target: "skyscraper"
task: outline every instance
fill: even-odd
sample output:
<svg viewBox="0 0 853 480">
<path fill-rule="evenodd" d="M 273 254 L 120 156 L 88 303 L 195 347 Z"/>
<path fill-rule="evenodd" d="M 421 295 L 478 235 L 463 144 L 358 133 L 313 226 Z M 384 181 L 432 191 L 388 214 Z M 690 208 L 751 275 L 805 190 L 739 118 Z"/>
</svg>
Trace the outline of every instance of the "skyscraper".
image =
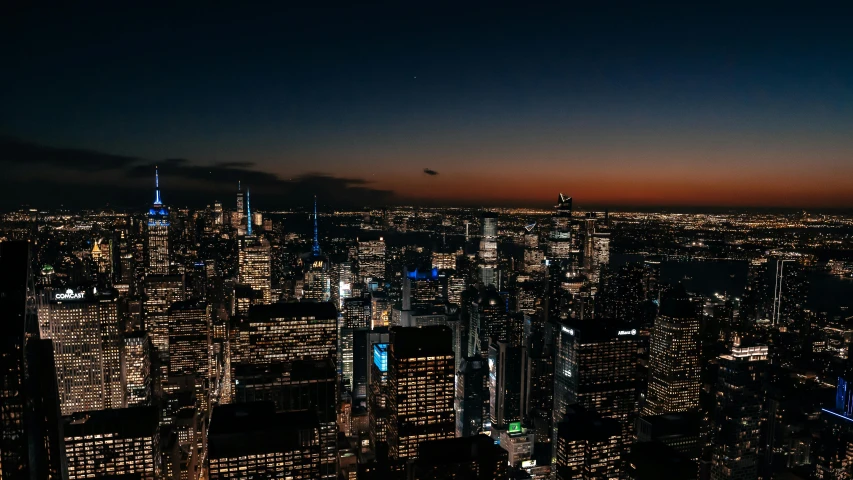
<svg viewBox="0 0 853 480">
<path fill-rule="evenodd" d="M 158 171 L 155 167 L 155 200 L 148 212 L 146 257 L 146 274 L 166 275 L 170 273 L 171 257 L 169 234 L 170 225 L 169 210 L 161 201 Z"/>
<path fill-rule="evenodd" d="M 121 365 L 121 342 L 118 309 L 118 297 L 115 291 L 81 290 L 74 289 L 60 290 L 47 289 L 39 295 L 39 322 L 43 337 L 53 339 L 60 402 L 62 414 L 67 415 L 77 412 L 110 408 L 123 408 L 125 404 Z"/>
<path fill-rule="evenodd" d="M 486 436 L 478 435 L 472 437 L 462 438 L 453 438 L 437 440 L 428 440 L 419 446 L 417 459 L 414 466 L 414 479 L 419 480 L 450 480 L 455 479 L 478 480 L 502 480 L 507 479 L 508 461 L 508 453 Z"/>
<path fill-rule="evenodd" d="M 572 211 L 572 197 L 568 197 L 561 193 L 559 193 L 555 215 L 552 219 L 552 230 L 548 244 L 548 258 L 552 260 L 557 259 L 568 259 L 571 254 L 571 233 Z"/>
<path fill-rule="evenodd" d="M 279 303 L 268 305 L 259 305 L 251 308 L 247 319 L 242 319 L 236 327 L 235 341 L 232 345 L 232 364 L 242 363 L 258 365 L 300 359 L 335 359 L 337 352 L 337 309 L 330 303 L 303 302 L 305 303 Z"/>
<path fill-rule="evenodd" d="M 373 361 L 371 367 L 371 381 L 368 390 L 368 403 L 369 431 L 371 446 L 375 451 L 378 443 L 387 441 L 387 425 L 389 417 L 388 404 L 389 389 L 388 378 L 388 353 L 389 343 L 378 343 L 373 345 Z"/>
<path fill-rule="evenodd" d="M 242 225 L 245 218 L 244 195 L 241 188 L 241 182 L 238 181 L 238 189 L 236 193 L 236 207 L 232 217 L 232 227 L 239 230 Z"/>
<path fill-rule="evenodd" d="M 150 338 L 147 332 L 135 332 L 124 335 L 123 344 L 124 353 L 122 357 L 125 380 L 125 392 L 126 402 L 128 407 L 149 405 L 151 401 L 152 391 L 152 346 Z"/>
<path fill-rule="evenodd" d="M 331 300 L 332 291 L 330 265 L 328 258 L 322 255 L 319 243 L 317 220 L 317 211 L 316 198 L 315 196 L 314 209 L 314 234 L 311 253 L 309 254 L 305 263 L 306 268 L 304 277 L 303 298 L 311 299 L 322 302 L 327 302 Z"/>
<path fill-rule="evenodd" d="M 357 252 L 358 258 L 358 270 L 360 279 L 363 283 L 370 279 L 375 280 L 380 279 L 384 279 L 385 275 L 386 248 L 384 238 L 380 237 L 377 239 L 358 239 L 358 248 Z"/>
<path fill-rule="evenodd" d="M 560 323 L 556 340 L 554 406 L 553 417 L 554 440 L 556 443 L 557 425 L 563 420 L 568 405 L 579 404 L 586 409 L 593 409 L 606 418 L 612 418 L 621 422 L 623 433 L 623 445 L 629 443 L 632 435 L 633 423 L 637 413 L 637 361 L 639 340 L 637 330 L 613 320 L 594 321 L 576 321 Z"/>
<path fill-rule="evenodd" d="M 716 397 L 716 406 L 713 416 L 711 480 L 753 479 L 758 477 L 759 451 L 761 440 L 761 425 L 764 407 L 764 394 L 766 370 L 769 364 L 768 356 L 769 350 L 767 346 L 756 346 L 752 347 L 734 346 L 730 353 L 719 357 L 719 368 Z"/>
<path fill-rule="evenodd" d="M 457 375 L 455 405 L 457 416 L 456 437 L 466 437 L 476 435 L 486 430 L 491 421 L 489 417 L 490 409 L 489 370 L 487 361 L 478 355 L 463 360 Z"/>
<path fill-rule="evenodd" d="M 158 480 L 160 476 L 160 432 L 158 414 L 155 406 L 81 412 L 69 418 L 65 428 L 65 449 L 68 465 L 68 479 L 73 480 L 111 476 L 130 476 L 144 480 Z"/>
<path fill-rule="evenodd" d="M 479 249 L 479 257 L 482 263 L 479 268 L 480 272 L 480 281 L 486 286 L 490 285 L 499 287 L 497 242 L 498 236 L 497 215 L 492 213 L 485 213 L 482 217 L 482 224 L 481 239 Z"/>
<path fill-rule="evenodd" d="M 271 287 L 271 249 L 269 241 L 263 238 L 252 235 L 239 236 L 238 257 L 238 283 L 250 286 L 254 291 L 259 292 L 261 302 L 268 304 L 272 302 Z"/>
<path fill-rule="evenodd" d="M 168 351 L 168 309 L 173 303 L 184 300 L 186 296 L 184 275 L 146 275 L 144 283 L 145 300 L 143 305 L 145 329 L 150 335 L 153 344 L 158 350 L 160 355 L 166 355 Z"/>
<path fill-rule="evenodd" d="M 656 318 L 650 342 L 649 377 L 648 395 L 643 411 L 643 415 L 654 415 L 692 410 L 699 407 L 700 376 L 699 353 L 699 319 L 695 308 L 684 290 L 681 286 L 678 290 L 663 299 L 658 317 Z"/>
<path fill-rule="evenodd" d="M 391 340 L 388 355 L 389 410 L 388 437 L 390 457 L 399 459 L 416 457 L 418 445 L 423 441 L 455 438 L 454 386 L 455 362 L 452 346 L 452 331 L 444 325 L 417 328 L 391 327 Z"/>
<path fill-rule="evenodd" d="M 512 346 L 508 341 L 496 341 L 491 344 L 488 350 L 490 414 L 492 428 L 500 430 L 506 429 L 509 423 L 521 421 L 523 413 L 527 411 L 529 401 L 527 397 L 529 390 L 529 378 L 527 370 L 526 351 L 525 347 Z"/>
<path fill-rule="evenodd" d="M 3 273 L 0 277 L 0 310 L 3 316 L 0 340 L 0 374 L 3 387 L 0 391 L 0 475 L 4 480 L 28 478 L 28 468 L 29 458 L 24 420 L 25 398 L 25 364 L 24 351 L 27 334 L 27 313 L 26 309 L 29 283 L 30 283 L 29 246 L 27 242 L 0 242 L 0 269 Z"/>
<path fill-rule="evenodd" d="M 621 478 L 622 468 L 621 462 L 622 452 L 622 427 L 619 421 L 611 418 L 604 418 L 595 412 L 576 404 L 568 407 L 563 421 L 557 425 L 555 470 L 557 480 L 585 480 Z"/>
</svg>

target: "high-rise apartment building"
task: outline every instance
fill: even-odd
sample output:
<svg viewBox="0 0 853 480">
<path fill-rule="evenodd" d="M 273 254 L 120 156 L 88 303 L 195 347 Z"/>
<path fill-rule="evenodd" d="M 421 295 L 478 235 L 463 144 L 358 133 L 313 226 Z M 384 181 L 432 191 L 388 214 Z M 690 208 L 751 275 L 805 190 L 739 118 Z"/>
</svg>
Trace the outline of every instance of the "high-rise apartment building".
<svg viewBox="0 0 853 480">
<path fill-rule="evenodd" d="M 554 405 L 552 422 L 556 447 L 557 426 L 563 419 L 569 405 L 578 404 L 585 408 L 594 410 L 606 418 L 612 418 L 619 421 L 623 430 L 623 446 L 631 441 L 634 420 L 637 414 L 637 391 L 638 387 L 637 366 L 639 340 L 636 329 L 614 320 L 562 322 L 556 334 Z"/>
<path fill-rule="evenodd" d="M 432 326 L 418 328 L 392 327 L 388 359 L 389 407 L 388 440 L 390 456 L 399 459 L 416 457 L 418 445 L 423 441 L 455 438 L 454 386 L 455 362 L 452 346 L 452 332 L 447 326 Z"/>
<path fill-rule="evenodd" d="M 38 312 L 42 337 L 53 339 L 61 411 L 64 416 L 77 412 L 110 408 L 123 408 L 125 404 L 122 379 L 121 358 L 122 343 L 120 335 L 121 330 L 118 309 L 118 295 L 113 290 L 49 289 L 40 292 Z"/>
<path fill-rule="evenodd" d="M 692 410 L 699 408 L 700 374 L 699 319 L 695 308 L 682 287 L 678 292 L 663 299 L 659 314 L 655 321 L 650 341 L 649 378 L 648 393 L 643 411 L 643 415 L 654 415 Z"/>
<path fill-rule="evenodd" d="M 713 415 L 711 480 L 758 479 L 760 458 L 761 426 L 764 408 L 764 397 L 767 369 L 769 365 L 769 350 L 767 346 L 734 346 L 730 353 L 719 357 L 719 370 L 716 391 L 716 407 Z"/>
<path fill-rule="evenodd" d="M 170 224 L 169 209 L 161 201 L 159 185 L 159 173 L 155 168 L 155 201 L 149 209 L 148 215 L 146 243 L 146 274 L 165 275 L 170 274 L 171 258 L 171 249 L 169 235 Z"/>
<path fill-rule="evenodd" d="M 80 412 L 68 418 L 64 428 L 65 453 L 67 458 L 68 480 L 74 480 L 91 478 L 112 477 L 120 478 L 124 476 L 146 480 L 160 480 L 160 429 L 157 409 L 153 406 Z"/>
<path fill-rule="evenodd" d="M 271 287 L 271 247 L 269 242 L 264 238 L 252 235 L 239 236 L 238 255 L 238 282 L 249 286 L 255 291 L 260 293 L 260 302 L 267 304 L 272 302 Z"/>
</svg>

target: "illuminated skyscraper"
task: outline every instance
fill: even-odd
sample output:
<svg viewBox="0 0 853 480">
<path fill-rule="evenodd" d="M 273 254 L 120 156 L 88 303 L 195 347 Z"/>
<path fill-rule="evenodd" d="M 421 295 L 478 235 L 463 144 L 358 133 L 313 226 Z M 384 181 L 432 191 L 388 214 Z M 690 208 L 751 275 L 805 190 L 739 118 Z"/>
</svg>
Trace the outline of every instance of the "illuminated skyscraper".
<svg viewBox="0 0 853 480">
<path fill-rule="evenodd" d="M 169 209 L 162 203 L 159 188 L 159 173 L 155 168 L 155 200 L 148 212 L 146 256 L 146 274 L 166 275 L 170 273 L 171 255 L 169 236 L 170 221 L 169 216 Z"/>
<path fill-rule="evenodd" d="M 496 341 L 491 344 L 488 350 L 490 414 L 492 428 L 500 430 L 506 429 L 509 423 L 521 421 L 523 413 L 527 411 L 529 400 L 527 396 L 529 389 L 528 378 L 525 359 L 527 350 L 523 347 L 515 347 L 504 341 Z"/>
<path fill-rule="evenodd" d="M 128 407 L 150 405 L 152 393 L 152 347 L 150 338 L 147 332 L 136 332 L 125 335 L 123 341 L 123 368 L 125 379 L 125 394 Z"/>
<path fill-rule="evenodd" d="M 571 254 L 572 198 L 560 193 L 558 197 L 558 201 L 555 215 L 552 219 L 552 231 L 549 239 L 548 248 L 548 258 L 552 260 L 557 259 L 568 259 Z"/>
<path fill-rule="evenodd" d="M 479 268 L 480 270 L 480 279 L 484 286 L 492 285 L 498 287 L 499 283 L 497 244 L 498 234 L 497 215 L 492 213 L 485 213 L 482 218 L 482 233 L 479 250 L 479 257 L 482 263 Z"/>
<path fill-rule="evenodd" d="M 699 321 L 696 309 L 681 286 L 676 292 L 663 299 L 659 315 L 656 319 L 650 340 L 649 379 L 647 402 L 643 411 L 643 416 L 686 411 L 699 408 L 700 377 L 699 352 Z"/>
<path fill-rule="evenodd" d="M 579 404 L 585 408 L 593 409 L 604 417 L 618 420 L 622 426 L 624 446 L 631 441 L 634 421 L 637 413 L 637 365 L 639 341 L 637 330 L 613 320 L 577 321 L 561 323 L 556 334 L 555 379 L 553 418 L 554 442 L 556 442 L 557 426 L 563 419 L 570 404 Z"/>
<path fill-rule="evenodd" d="M 383 236 L 376 240 L 358 239 L 358 270 L 361 281 L 365 282 L 369 279 L 377 280 L 385 278 L 385 273 L 386 249 Z"/>
<path fill-rule="evenodd" d="M 194 381 L 194 391 L 198 400 L 198 404 L 204 411 L 209 404 L 208 393 L 210 386 L 212 368 L 211 345 L 211 307 L 205 302 L 184 301 L 175 303 L 169 308 L 168 317 L 168 373 L 169 377 L 191 376 Z"/>
<path fill-rule="evenodd" d="M 239 236 L 238 265 L 238 282 L 249 286 L 255 291 L 261 293 L 260 301 L 268 305 L 272 301 L 271 290 L 271 249 L 270 244 L 266 239 L 251 235 Z"/>
<path fill-rule="evenodd" d="M 158 413 L 155 406 L 81 412 L 70 418 L 64 428 L 65 448 L 69 480 L 106 477 L 119 477 L 126 476 L 143 480 L 158 480 L 160 476 L 160 433 Z"/>
<path fill-rule="evenodd" d="M 319 243 L 317 223 L 316 197 L 315 196 L 314 211 L 314 234 L 311 253 L 306 260 L 306 269 L 304 279 L 303 298 L 311 299 L 322 302 L 327 302 L 331 300 L 332 289 L 330 267 L 328 258 L 322 255 Z"/>
<path fill-rule="evenodd" d="M 389 343 L 378 343 L 373 345 L 373 361 L 371 365 L 371 381 L 368 391 L 368 403 L 369 431 L 371 447 L 375 450 L 379 442 L 387 442 L 387 426 L 389 418 L 388 401 L 389 390 L 388 377 L 388 353 Z"/>
<path fill-rule="evenodd" d="M 125 404 L 121 365 L 121 342 L 118 313 L 118 296 L 114 291 L 58 290 L 49 289 L 41 292 L 39 300 L 39 322 L 43 337 L 53 339 L 61 411 L 64 416 L 77 412 L 110 408 L 123 408 Z"/>
<path fill-rule="evenodd" d="M 585 480 L 622 478 L 622 427 L 619 421 L 609 418 L 604 418 L 597 413 L 576 404 L 568 407 L 563 421 L 557 425 L 555 470 L 557 480 Z"/>
<path fill-rule="evenodd" d="M 418 328 L 391 327 L 391 340 L 388 355 L 389 410 L 388 441 L 391 458 L 416 458 L 418 445 L 423 441 L 455 438 L 454 384 L 455 366 L 451 330 L 443 325 Z"/>
<path fill-rule="evenodd" d="M 244 195 L 241 188 L 241 182 L 238 181 L 238 189 L 236 195 L 236 207 L 231 219 L 232 227 L 239 230 L 243 223 L 245 218 Z"/>
<path fill-rule="evenodd" d="M 150 334 L 153 345 L 157 348 L 161 356 L 165 356 L 168 352 L 168 308 L 175 302 L 183 301 L 186 295 L 184 277 L 183 275 L 146 275 L 144 283 L 145 300 L 143 306 L 145 330 Z"/>
<path fill-rule="evenodd" d="M 243 320 L 236 326 L 235 341 L 232 345 L 231 364 L 242 363 L 258 365 L 301 359 L 335 359 L 337 352 L 337 309 L 330 303 L 301 302 L 303 303 L 280 303 L 254 306 L 250 309 L 248 318 Z"/>
<path fill-rule="evenodd" d="M 719 368 L 716 396 L 717 403 L 713 416 L 711 480 L 758 479 L 760 457 L 759 452 L 761 441 L 761 427 L 763 412 L 766 372 L 769 365 L 768 346 L 743 347 L 735 345 L 729 354 L 719 356 Z"/>
</svg>

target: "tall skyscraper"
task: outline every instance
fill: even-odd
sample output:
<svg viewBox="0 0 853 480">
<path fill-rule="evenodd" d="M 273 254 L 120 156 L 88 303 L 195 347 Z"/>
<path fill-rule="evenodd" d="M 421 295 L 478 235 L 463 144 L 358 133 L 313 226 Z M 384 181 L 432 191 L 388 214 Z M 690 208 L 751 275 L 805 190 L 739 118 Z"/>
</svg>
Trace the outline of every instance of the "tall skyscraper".
<svg viewBox="0 0 853 480">
<path fill-rule="evenodd" d="M 455 479 L 478 480 L 507 480 L 508 460 L 508 455 L 507 451 L 494 443 L 489 437 L 482 435 L 477 435 L 472 437 L 462 438 L 454 438 L 424 441 L 419 447 L 417 459 L 414 466 L 414 479 L 419 480 L 451 480 Z"/>
<path fill-rule="evenodd" d="M 68 480 L 74 480 L 92 478 L 126 476 L 143 480 L 158 480 L 160 476 L 160 433 L 158 413 L 155 406 L 81 412 L 69 418 L 64 431 L 65 450 L 68 466 Z"/>
<path fill-rule="evenodd" d="M 720 357 L 716 397 L 716 406 L 713 416 L 711 480 L 758 479 L 760 457 L 759 452 L 761 441 L 761 425 L 764 408 L 764 395 L 767 370 L 769 363 L 768 356 L 769 350 L 767 346 L 756 346 L 752 347 L 734 346 L 730 353 Z"/>
<path fill-rule="evenodd" d="M 642 415 L 654 415 L 692 410 L 699 408 L 700 375 L 699 354 L 699 320 L 696 310 L 682 286 L 677 291 L 664 298 L 651 335 L 649 367 L 649 382 L 647 398 Z"/>
<path fill-rule="evenodd" d="M 110 408 L 123 408 L 125 404 L 121 364 L 121 343 L 118 307 L 118 296 L 115 291 L 81 290 L 74 289 L 60 290 L 48 289 L 40 293 L 38 312 L 42 336 L 53 340 L 61 410 L 63 415 L 70 415 L 77 412 Z"/>
<path fill-rule="evenodd" d="M 143 306 L 145 330 L 150 334 L 153 345 L 157 348 L 160 355 L 165 356 L 168 352 L 168 309 L 173 303 L 185 300 L 186 293 L 184 275 L 146 275 L 144 282 L 144 288 L 145 298 Z"/>
<path fill-rule="evenodd" d="M 11 479 L 15 480 L 28 478 L 29 456 L 24 418 L 25 402 L 25 344 L 27 337 L 27 301 L 30 278 L 30 261 L 29 246 L 27 242 L 7 242 L 0 242 L 0 290 L 0 310 L 3 316 L 0 340 L 0 373 L 2 384 L 0 391 L 0 476 L 5 480 Z"/>
<path fill-rule="evenodd" d="M 304 278 L 303 294 L 303 298 L 311 299 L 322 302 L 327 302 L 331 300 L 332 291 L 330 265 L 328 258 L 322 255 L 319 243 L 317 220 L 317 211 L 316 198 L 315 196 L 314 209 L 314 235 L 312 245 L 312 250 L 305 263 L 306 267 Z"/>
<path fill-rule="evenodd" d="M 563 421 L 557 425 L 555 470 L 557 480 L 585 480 L 622 478 L 622 427 L 619 421 L 611 418 L 604 418 L 596 412 L 575 404 L 568 407 Z"/>
<path fill-rule="evenodd" d="M 454 386 L 455 362 L 452 346 L 452 331 L 444 325 L 417 328 L 391 327 L 391 339 L 388 354 L 389 411 L 388 440 L 390 456 L 399 459 L 416 457 L 418 445 L 423 441 L 455 438 Z"/>
<path fill-rule="evenodd" d="M 547 257 L 552 260 L 559 259 L 568 259 L 571 254 L 572 198 L 560 193 L 557 202 L 555 215 L 552 219 L 552 231 L 549 239 Z"/>
<path fill-rule="evenodd" d="M 490 414 L 492 428 L 500 430 L 506 429 L 509 423 L 521 421 L 523 413 L 528 409 L 529 376 L 528 376 L 525 347 L 512 346 L 508 341 L 497 341 L 490 345 L 488 353 L 489 376 Z"/>
<path fill-rule="evenodd" d="M 384 279 L 385 275 L 386 248 L 384 238 L 380 237 L 377 239 L 358 239 L 358 248 L 357 252 L 358 258 L 358 270 L 360 279 L 363 283 L 370 279 L 375 280 L 380 279 Z"/>
<path fill-rule="evenodd" d="M 499 287 L 498 259 L 497 246 L 498 232 L 497 215 L 492 213 L 487 213 L 482 216 L 482 224 L 481 239 L 479 249 L 479 257 L 482 263 L 479 268 L 480 274 L 480 281 L 486 286 L 490 285 Z"/>
<path fill-rule="evenodd" d="M 238 283 L 250 286 L 255 292 L 259 292 L 261 302 L 268 304 L 272 302 L 271 287 L 271 247 L 269 242 L 264 238 L 252 235 L 239 236 L 238 255 Z"/>
<path fill-rule="evenodd" d="M 369 432 L 371 447 L 375 450 L 379 442 L 387 442 L 387 426 L 389 417 L 388 402 L 389 391 L 388 376 L 388 353 L 389 343 L 378 343 L 373 345 L 373 361 L 371 367 L 371 381 L 368 391 L 368 402 Z"/>
<path fill-rule="evenodd" d="M 151 404 L 152 390 L 152 346 L 150 337 L 146 331 L 125 334 L 123 340 L 123 370 L 125 378 L 125 393 L 127 407 L 144 406 Z"/>
<path fill-rule="evenodd" d="M 193 379 L 195 396 L 198 400 L 197 405 L 205 412 L 210 402 L 209 395 L 212 369 L 211 326 L 211 307 L 205 302 L 186 301 L 172 304 L 168 313 L 168 374 L 170 378 L 174 377 L 187 376 Z"/>
<path fill-rule="evenodd" d="M 238 189 L 236 195 L 236 207 L 231 219 L 232 223 L 232 227 L 239 230 L 243 223 L 245 218 L 244 195 L 241 188 L 241 182 L 238 181 Z"/>
<path fill-rule="evenodd" d="M 467 437 L 479 434 L 487 430 L 491 422 L 490 417 L 490 399 L 488 362 L 479 356 L 465 358 L 462 362 L 457 377 L 456 387 L 455 408 L 457 415 L 456 424 L 456 437 Z"/>
<path fill-rule="evenodd" d="M 623 445 L 627 445 L 631 440 L 634 420 L 637 413 L 637 364 L 639 340 L 636 329 L 613 320 L 594 321 L 575 321 L 561 323 L 556 337 L 554 406 L 553 411 L 554 446 L 556 446 L 557 425 L 562 421 L 570 404 L 579 404 L 586 409 L 593 409 L 606 418 L 612 418 L 619 421 L 623 430 Z"/>
<path fill-rule="evenodd" d="M 171 253 L 169 234 L 170 225 L 169 210 L 161 201 L 159 185 L 159 173 L 155 168 L 155 200 L 148 212 L 146 256 L 146 274 L 166 275 L 170 273 Z"/>
</svg>

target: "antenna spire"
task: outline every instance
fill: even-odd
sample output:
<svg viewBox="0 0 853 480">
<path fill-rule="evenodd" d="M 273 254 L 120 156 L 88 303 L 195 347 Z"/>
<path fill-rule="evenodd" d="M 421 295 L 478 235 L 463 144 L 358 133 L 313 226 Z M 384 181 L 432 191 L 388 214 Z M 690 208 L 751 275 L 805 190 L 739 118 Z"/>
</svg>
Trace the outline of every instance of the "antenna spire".
<svg viewBox="0 0 853 480">
<path fill-rule="evenodd" d="M 154 204 L 156 205 L 160 205 L 162 204 L 160 196 L 159 183 L 159 175 L 158 168 L 159 167 L 155 166 L 155 200 Z"/>
<path fill-rule="evenodd" d="M 247 231 L 248 235 L 252 235 L 252 217 L 250 205 L 250 189 L 247 188 L 246 196 L 247 212 Z"/>
<path fill-rule="evenodd" d="M 314 231 L 312 251 L 315 256 L 318 256 L 320 253 L 320 249 L 318 239 L 317 214 L 317 198 L 315 194 L 314 199 Z"/>
</svg>

